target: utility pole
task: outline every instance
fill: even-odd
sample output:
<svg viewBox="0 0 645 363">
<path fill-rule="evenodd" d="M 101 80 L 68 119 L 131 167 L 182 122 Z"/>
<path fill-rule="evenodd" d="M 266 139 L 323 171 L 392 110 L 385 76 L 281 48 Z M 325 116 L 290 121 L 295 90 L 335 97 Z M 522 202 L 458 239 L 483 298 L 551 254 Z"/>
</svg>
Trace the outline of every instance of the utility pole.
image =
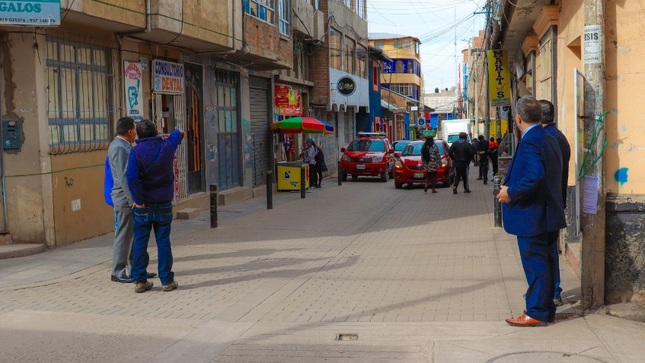
<svg viewBox="0 0 645 363">
<path fill-rule="evenodd" d="M 606 222 L 604 172 L 602 155 L 606 138 L 603 113 L 604 109 L 604 60 L 605 56 L 604 29 L 604 0 L 584 0 L 584 73 L 585 77 L 584 94 L 584 142 L 588 149 L 587 165 L 582 165 L 583 170 L 587 170 L 586 175 L 582 174 L 584 189 L 588 189 L 590 184 L 594 184 L 598 180 L 596 212 L 582 212 L 581 279 L 581 304 L 584 309 L 596 308 L 604 305 L 605 273 L 605 228 Z"/>
</svg>

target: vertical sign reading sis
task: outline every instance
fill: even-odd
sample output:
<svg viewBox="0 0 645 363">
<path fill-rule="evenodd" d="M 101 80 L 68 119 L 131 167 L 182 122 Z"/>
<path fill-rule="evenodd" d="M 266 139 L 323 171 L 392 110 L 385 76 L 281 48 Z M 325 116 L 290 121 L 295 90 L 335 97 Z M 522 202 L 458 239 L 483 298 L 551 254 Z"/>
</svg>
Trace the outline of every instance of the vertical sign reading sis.
<svg viewBox="0 0 645 363">
<path fill-rule="evenodd" d="M 142 73 L 141 64 L 138 62 L 134 62 L 124 61 L 124 82 L 126 101 L 126 116 L 131 117 L 134 121 L 139 121 L 143 120 L 143 107 L 141 87 Z"/>
<path fill-rule="evenodd" d="M 0 25 L 20 25 L 43 26 L 57 26 L 61 24 L 60 0 L 18 0 L 14 1 L 0 1 Z"/>
<path fill-rule="evenodd" d="M 508 52 L 505 50 L 489 50 L 487 53 L 490 94 L 490 101 L 492 107 L 509 105 L 511 104 L 510 79 L 508 56 Z"/>
<path fill-rule="evenodd" d="M 160 60 L 153 60 L 153 91 L 155 92 L 169 94 L 184 94 L 184 65 L 176 63 Z"/>
<path fill-rule="evenodd" d="M 584 60 L 585 64 L 598 64 L 602 63 L 602 30 L 600 25 L 588 25 L 584 27 Z"/>
</svg>

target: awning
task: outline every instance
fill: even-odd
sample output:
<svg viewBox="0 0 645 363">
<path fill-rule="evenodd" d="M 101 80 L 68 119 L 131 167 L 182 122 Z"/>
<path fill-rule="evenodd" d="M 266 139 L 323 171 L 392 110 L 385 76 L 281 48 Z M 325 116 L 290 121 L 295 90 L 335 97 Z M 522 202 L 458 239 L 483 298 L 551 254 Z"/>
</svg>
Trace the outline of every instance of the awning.
<svg viewBox="0 0 645 363">
<path fill-rule="evenodd" d="M 391 111 L 401 111 L 401 109 L 387 102 L 382 99 L 381 100 L 381 107 L 384 108 L 385 108 Z"/>
</svg>

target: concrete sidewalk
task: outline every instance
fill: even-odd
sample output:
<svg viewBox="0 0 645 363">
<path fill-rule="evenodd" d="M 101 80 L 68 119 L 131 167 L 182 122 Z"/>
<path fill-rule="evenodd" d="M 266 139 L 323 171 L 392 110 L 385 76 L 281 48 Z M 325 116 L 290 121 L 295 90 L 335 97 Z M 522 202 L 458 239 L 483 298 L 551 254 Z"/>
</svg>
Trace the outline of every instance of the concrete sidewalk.
<svg viewBox="0 0 645 363">
<path fill-rule="evenodd" d="M 109 282 L 112 235 L 102 236 L 59 249 L 25 257 L 0 260 L 0 346 L 4 361 L 91 362 L 179 362 L 552 362 L 638 362 L 645 354 L 645 324 L 596 313 L 583 314 L 578 307 L 580 282 L 562 259 L 562 283 L 566 304 L 558 310 L 557 322 L 546 327 L 520 328 L 508 326 L 502 319 L 522 314 L 525 285 L 515 238 L 492 226 L 492 185 L 485 186 L 471 178 L 472 194 L 453 194 L 447 187 L 428 195 L 419 188 L 396 190 L 392 184 L 364 179 L 337 186 L 335 179 L 327 179 L 322 189 L 313 189 L 303 201 L 298 193 L 276 193 L 273 210 L 267 210 L 264 198 L 220 208 L 219 229 L 209 229 L 209 215 L 203 212 L 197 220 L 174 220 L 172 238 L 178 291 L 160 293 L 158 279 L 150 292 L 135 294 L 130 285 Z M 156 268 L 155 249 L 151 242 L 151 272 Z"/>
</svg>

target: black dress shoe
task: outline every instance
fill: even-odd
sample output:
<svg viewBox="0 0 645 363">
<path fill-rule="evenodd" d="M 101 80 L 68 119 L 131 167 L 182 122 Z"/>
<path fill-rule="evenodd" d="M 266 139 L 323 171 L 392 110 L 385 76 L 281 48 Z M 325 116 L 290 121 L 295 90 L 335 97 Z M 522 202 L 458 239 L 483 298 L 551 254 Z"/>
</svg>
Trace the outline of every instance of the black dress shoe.
<svg viewBox="0 0 645 363">
<path fill-rule="evenodd" d="M 148 272 L 147 274 L 147 278 L 153 278 L 157 276 L 157 274 L 155 273 Z"/>
<path fill-rule="evenodd" d="M 132 279 L 130 277 L 126 276 L 117 276 L 111 275 L 111 281 L 115 282 L 126 283 L 131 283 L 132 281 Z"/>
</svg>

